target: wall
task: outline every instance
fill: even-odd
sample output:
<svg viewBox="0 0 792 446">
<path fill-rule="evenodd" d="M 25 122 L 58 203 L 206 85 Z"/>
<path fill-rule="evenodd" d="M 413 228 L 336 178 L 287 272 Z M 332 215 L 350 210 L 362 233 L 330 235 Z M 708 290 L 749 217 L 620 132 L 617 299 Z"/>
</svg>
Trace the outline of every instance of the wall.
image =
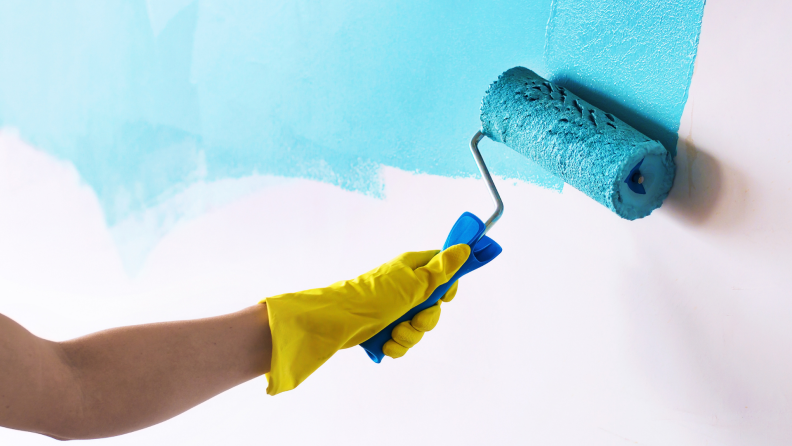
<svg viewBox="0 0 792 446">
<path fill-rule="evenodd" d="M 173 225 L 257 189 L 262 175 L 318 180 L 378 198 L 384 198 L 380 166 L 458 178 L 477 174 L 475 165 L 462 149 L 478 125 L 478 105 L 488 84 L 502 71 L 520 63 L 552 76 L 598 104 L 606 97 L 617 104 L 621 116 L 659 139 L 675 132 L 686 96 L 697 41 L 703 0 L 659 7 L 648 1 L 622 0 L 605 9 L 566 0 L 479 2 L 460 7 L 453 2 L 402 2 L 393 6 L 374 6 L 364 2 L 272 2 L 167 1 L 95 3 L 71 0 L 63 2 L 4 2 L 0 18 L 0 56 L 9 70 L 0 71 L 0 124 L 20 131 L 22 139 L 57 158 L 69 161 L 96 194 L 127 271 L 134 275 L 146 260 L 147 254 Z M 488 163 L 495 174 L 560 191 L 563 183 L 504 147 L 494 145 Z M 196 189 L 210 187 L 211 195 Z"/>
<path fill-rule="evenodd" d="M 437 246 L 462 210 L 487 215 L 491 204 L 464 146 L 476 125 L 478 102 L 487 84 L 503 69 L 520 64 L 532 66 L 615 108 L 648 132 L 679 131 L 677 183 L 667 203 L 647 220 L 624 222 L 572 188 L 563 188 L 492 142 L 483 146 L 506 204 L 506 215 L 490 234 L 506 248 L 496 263 L 465 280 L 455 301 L 445 307 L 441 325 L 404 359 L 374 366 L 358 348 L 341 352 L 297 391 L 266 398 L 263 378 L 241 386 L 171 421 L 106 443 L 258 444 L 264 441 L 295 444 L 429 443 L 654 444 L 787 444 L 791 436 L 788 377 L 792 364 L 782 354 L 792 342 L 787 301 L 790 234 L 783 170 L 791 161 L 782 149 L 788 136 L 782 112 L 792 93 L 786 85 L 768 81 L 788 68 L 784 3 L 767 1 L 761 9 L 731 0 L 707 4 L 698 49 L 692 41 L 678 53 L 697 57 L 688 97 L 686 71 L 658 101 L 622 83 L 609 92 L 602 84 L 613 74 L 565 57 L 557 62 L 546 26 L 563 24 L 565 2 L 448 9 L 414 3 L 402 10 L 367 9 L 362 5 L 319 10 L 328 22 L 314 24 L 306 4 L 255 11 L 227 11 L 208 2 L 108 9 L 102 36 L 124 34 L 107 42 L 101 60 L 126 55 L 97 80 L 90 65 L 62 85 L 56 80 L 78 64 L 38 65 L 47 39 L 28 37 L 43 48 L 16 55 L 4 44 L 2 60 L 29 60 L 30 72 L 3 70 L 0 145 L 0 291 L 1 311 L 43 336 L 59 340 L 116 325 L 205 316 L 238 309 L 264 296 L 317 286 L 358 274 L 398 252 Z M 154 45 L 174 25 L 233 29 L 216 42 L 170 42 L 176 46 L 235 48 L 176 68 L 156 64 L 180 62 Z M 149 130 L 102 134 L 101 128 L 178 119 L 173 130 L 153 139 L 167 149 L 151 155 L 135 148 L 152 147 Z M 43 30 L 68 25 L 71 38 L 100 12 L 76 1 L 68 21 L 45 21 Z M 273 158 L 271 147 L 297 151 L 286 159 L 249 157 L 250 140 Z M 0 438 L 15 445 L 51 441 L 2 429 Z M 243 51 L 258 45 L 281 57 L 269 66 Z M 321 154 L 341 148 L 347 162 L 310 165 Z M 348 174 L 349 158 L 384 167 L 365 178 L 366 167 Z M 632 62 L 619 71 L 629 80 L 654 71 Z M 641 14 L 626 14 L 614 29 L 640 29 Z M 264 77 L 276 86 L 254 91 L 235 89 Z M 76 82 L 86 83 L 73 94 L 97 91 L 95 97 L 60 98 Z M 175 178 L 151 177 L 149 166 L 183 166 L 164 170 Z M 119 67 L 149 67 L 135 80 Z M 401 420 L 402 428 L 385 431 L 383 420 Z M 297 120 L 301 135 L 288 134 L 283 126 Z M 677 74 L 684 64 L 651 67 Z M 369 49 L 349 46 L 372 36 Z M 263 115 L 255 104 L 279 105 Z M 181 82 L 152 73 L 180 73 Z M 89 36 L 54 53 L 97 39 Z M 675 40 L 691 31 L 679 26 Z M 119 40 L 132 48 L 117 52 Z M 52 11 L 52 20 L 70 11 Z M 130 163 L 139 169 L 112 169 Z M 99 150 L 116 143 L 119 151 Z"/>
</svg>

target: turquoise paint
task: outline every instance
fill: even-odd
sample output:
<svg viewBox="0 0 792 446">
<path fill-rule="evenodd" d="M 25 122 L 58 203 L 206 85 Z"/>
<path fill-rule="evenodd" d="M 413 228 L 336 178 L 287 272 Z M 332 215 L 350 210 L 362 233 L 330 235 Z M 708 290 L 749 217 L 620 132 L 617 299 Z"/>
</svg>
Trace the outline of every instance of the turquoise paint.
<svg viewBox="0 0 792 446">
<path fill-rule="evenodd" d="M 676 153 L 677 130 L 687 98 L 697 49 L 705 0 L 689 0 L 668 2 L 653 0 L 614 0 L 606 2 L 571 0 L 554 0 L 547 28 L 545 59 L 552 81 L 566 87 L 594 105 L 612 113 L 651 138 L 659 140 L 672 154 Z"/>
<path fill-rule="evenodd" d="M 55 1 L 5 1 L 0 4 L 0 67 L 0 124 L 19 128 L 23 137 L 36 146 L 73 163 L 85 181 L 95 190 L 111 226 L 153 207 L 196 182 L 263 174 L 316 179 L 381 198 L 380 165 L 389 165 L 409 171 L 456 177 L 476 176 L 476 168 L 466 146 L 478 127 L 478 105 L 492 77 L 515 62 L 541 66 L 549 0 L 526 5 L 518 0 L 474 3 L 405 1 L 383 4 L 361 1 L 125 1 L 97 2 L 63 0 Z M 561 190 L 561 181 L 494 143 L 484 148 L 495 173 Z"/>
<path fill-rule="evenodd" d="M 520 64 L 547 74 L 596 105 L 609 109 L 597 99 L 612 100 L 616 113 L 632 124 L 633 115 L 670 132 L 676 129 L 689 82 L 701 16 L 700 0 L 679 6 L 619 1 L 616 9 L 597 2 L 548 1 L 426 2 L 414 0 L 384 4 L 355 0 L 309 1 L 118 0 L 105 2 L 81 0 L 5 0 L 0 7 L 0 125 L 15 127 L 35 146 L 73 163 L 85 181 L 95 190 L 111 227 L 157 206 L 193 184 L 263 174 L 319 180 L 381 198 L 380 165 L 389 165 L 409 171 L 456 177 L 476 176 L 476 168 L 467 150 L 468 140 L 478 127 L 478 108 L 487 86 L 505 69 Z M 561 191 L 561 181 L 500 144 L 482 145 L 493 173 Z M 646 48 L 656 41 L 667 51 L 659 55 Z"/>
</svg>

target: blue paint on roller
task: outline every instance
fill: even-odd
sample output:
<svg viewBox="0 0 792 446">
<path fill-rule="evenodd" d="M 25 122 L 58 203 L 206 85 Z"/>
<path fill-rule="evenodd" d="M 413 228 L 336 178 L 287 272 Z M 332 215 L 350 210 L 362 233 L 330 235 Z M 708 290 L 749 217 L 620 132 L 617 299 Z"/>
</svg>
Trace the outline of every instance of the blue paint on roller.
<svg viewBox="0 0 792 446">
<path fill-rule="evenodd" d="M 650 139 L 609 113 L 597 109 L 568 90 L 544 79 L 529 69 L 517 67 L 505 72 L 492 84 L 483 100 L 481 111 L 482 133 L 494 140 L 505 144 L 602 204 L 623 218 L 631 220 L 644 217 L 660 206 L 670 190 L 676 168 L 670 154 L 660 142 Z M 639 167 L 645 193 L 635 192 L 626 181 L 638 171 Z"/>
</svg>

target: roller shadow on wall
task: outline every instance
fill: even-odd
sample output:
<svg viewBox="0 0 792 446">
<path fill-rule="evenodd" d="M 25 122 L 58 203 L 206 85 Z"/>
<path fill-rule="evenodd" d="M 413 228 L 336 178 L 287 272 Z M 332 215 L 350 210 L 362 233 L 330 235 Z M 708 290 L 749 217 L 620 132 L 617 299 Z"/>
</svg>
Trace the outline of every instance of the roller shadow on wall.
<svg viewBox="0 0 792 446">
<path fill-rule="evenodd" d="M 722 166 L 712 155 L 698 148 L 690 141 L 684 141 L 680 139 L 676 159 L 677 171 L 674 185 L 665 203 L 666 208 L 672 215 L 693 225 L 701 225 L 712 217 L 718 198 L 722 191 Z"/>
<path fill-rule="evenodd" d="M 679 139 L 678 152 L 675 158 L 677 169 L 674 185 L 662 209 L 674 218 L 692 226 L 703 226 L 711 229 L 727 231 L 737 227 L 745 217 L 748 191 L 747 182 L 740 172 L 714 157 L 711 152 L 697 146 L 690 137 Z"/>
</svg>

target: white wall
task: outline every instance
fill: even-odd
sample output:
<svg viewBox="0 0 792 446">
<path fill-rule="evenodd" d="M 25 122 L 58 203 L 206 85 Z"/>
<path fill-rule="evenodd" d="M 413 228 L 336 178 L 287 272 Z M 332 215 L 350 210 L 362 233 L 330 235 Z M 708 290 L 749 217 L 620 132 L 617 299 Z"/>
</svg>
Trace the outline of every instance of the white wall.
<svg viewBox="0 0 792 446">
<path fill-rule="evenodd" d="M 490 234 L 505 247 L 495 263 L 463 280 L 457 300 L 444 307 L 441 325 L 403 359 L 375 366 L 358 347 L 340 353 L 297 390 L 273 398 L 266 395 L 264 378 L 238 387 L 162 425 L 99 443 L 106 444 L 515 444 L 780 445 L 792 442 L 792 292 L 792 210 L 792 188 L 785 179 L 792 163 L 788 112 L 792 89 L 785 77 L 792 65 L 789 3 L 722 0 L 707 4 L 690 97 L 681 123 L 677 183 L 666 205 L 646 220 L 626 223 L 570 187 L 561 194 L 524 184 L 498 182 L 507 210 Z M 44 155 L 5 129 L 0 135 L 0 310 L 45 338 L 62 339 L 117 325 L 199 317 L 233 311 L 269 295 L 318 286 L 358 274 L 400 252 L 437 247 L 460 212 L 469 210 L 485 216 L 491 207 L 484 183 L 385 170 L 386 200 L 378 200 L 312 181 L 253 178 L 265 188 L 175 227 L 153 250 L 138 276 L 127 276 L 95 196 L 69 165 Z M 30 445 L 55 441 L 35 435 L 0 429 L 0 444 Z M 432 198 L 443 197 L 447 204 L 437 208 Z"/>
</svg>

